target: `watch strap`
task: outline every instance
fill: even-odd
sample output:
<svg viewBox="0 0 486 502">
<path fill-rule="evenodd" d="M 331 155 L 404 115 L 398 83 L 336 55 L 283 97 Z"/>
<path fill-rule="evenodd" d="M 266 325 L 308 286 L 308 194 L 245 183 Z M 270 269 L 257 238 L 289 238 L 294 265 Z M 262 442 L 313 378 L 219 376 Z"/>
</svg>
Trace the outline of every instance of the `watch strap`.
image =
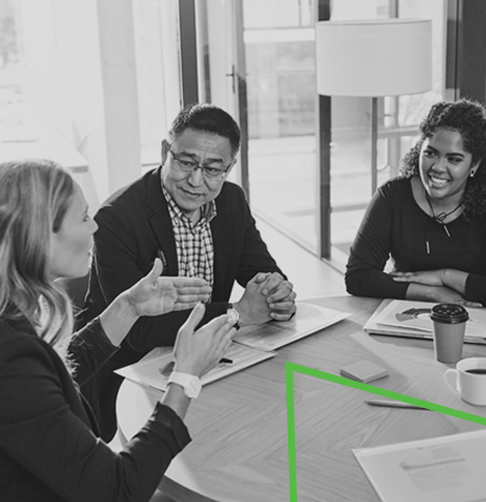
<svg viewBox="0 0 486 502">
<path fill-rule="evenodd" d="M 202 387 L 201 380 L 197 376 L 185 373 L 173 371 L 170 375 L 167 381 L 167 385 L 173 383 L 181 386 L 184 390 L 185 395 L 192 399 L 196 399 L 199 395 Z"/>
</svg>

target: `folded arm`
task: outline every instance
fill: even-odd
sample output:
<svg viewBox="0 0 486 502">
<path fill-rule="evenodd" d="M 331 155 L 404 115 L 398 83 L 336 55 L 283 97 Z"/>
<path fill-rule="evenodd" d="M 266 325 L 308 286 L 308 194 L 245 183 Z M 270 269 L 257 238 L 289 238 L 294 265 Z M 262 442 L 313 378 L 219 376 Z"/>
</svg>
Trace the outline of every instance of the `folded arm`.
<svg viewBox="0 0 486 502">
<path fill-rule="evenodd" d="M 441 302 L 458 303 L 473 307 L 482 307 L 482 302 L 471 301 L 466 298 L 467 282 L 470 274 L 461 270 L 449 269 L 410 272 L 393 272 L 392 274 L 395 281 L 409 284 L 406 297 L 408 299 Z"/>
</svg>

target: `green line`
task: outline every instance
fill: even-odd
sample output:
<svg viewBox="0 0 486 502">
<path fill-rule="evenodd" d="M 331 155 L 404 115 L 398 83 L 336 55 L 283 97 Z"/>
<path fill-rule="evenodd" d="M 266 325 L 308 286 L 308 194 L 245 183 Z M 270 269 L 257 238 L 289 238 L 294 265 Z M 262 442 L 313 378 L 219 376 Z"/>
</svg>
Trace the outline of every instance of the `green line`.
<svg viewBox="0 0 486 502">
<path fill-rule="evenodd" d="M 297 502 L 297 490 L 296 465 L 295 427 L 294 402 L 293 381 L 293 370 L 289 363 L 286 363 L 286 380 L 287 402 L 288 441 L 288 452 L 289 474 L 289 484 L 290 502 Z"/>
<path fill-rule="evenodd" d="M 326 380 L 367 392 L 397 400 L 445 414 L 483 425 L 486 425 L 486 418 L 451 408 L 439 405 L 402 394 L 384 389 L 371 385 L 362 383 L 343 377 L 310 368 L 293 363 L 287 362 L 288 367 L 288 371 L 294 371 L 318 378 Z"/>
<path fill-rule="evenodd" d="M 293 373 L 297 372 L 350 387 L 370 393 L 404 402 L 465 420 L 483 425 L 486 425 L 486 418 L 429 402 L 367 384 L 362 383 L 343 377 L 317 370 L 286 361 L 286 368 L 287 419 L 288 425 L 288 447 L 289 469 L 289 480 L 290 502 L 297 502 L 296 446 L 295 435 L 295 421 L 294 398 Z"/>
</svg>

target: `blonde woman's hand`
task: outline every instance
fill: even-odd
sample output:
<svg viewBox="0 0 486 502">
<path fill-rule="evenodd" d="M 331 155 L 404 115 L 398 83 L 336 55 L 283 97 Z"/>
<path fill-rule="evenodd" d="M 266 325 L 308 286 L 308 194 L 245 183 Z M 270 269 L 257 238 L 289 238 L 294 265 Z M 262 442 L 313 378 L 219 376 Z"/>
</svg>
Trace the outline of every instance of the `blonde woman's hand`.
<svg viewBox="0 0 486 502">
<path fill-rule="evenodd" d="M 195 331 L 197 326 L 201 321 L 205 312 L 205 307 L 201 304 L 197 304 L 194 308 L 186 321 L 179 330 L 175 343 L 174 351 L 176 362 L 175 367 L 175 371 L 186 373 L 200 377 L 216 366 L 228 348 L 231 343 L 232 337 L 236 331 L 231 320 L 225 315 L 219 316 Z"/>
<path fill-rule="evenodd" d="M 136 317 L 145 316 L 154 316 L 168 313 L 173 311 L 190 309 L 200 302 L 206 302 L 212 290 L 204 279 L 184 277 L 179 277 L 161 276 L 163 267 L 160 259 L 157 257 L 151 270 L 145 277 L 140 280 L 126 292 L 128 301 L 133 313 Z"/>
</svg>

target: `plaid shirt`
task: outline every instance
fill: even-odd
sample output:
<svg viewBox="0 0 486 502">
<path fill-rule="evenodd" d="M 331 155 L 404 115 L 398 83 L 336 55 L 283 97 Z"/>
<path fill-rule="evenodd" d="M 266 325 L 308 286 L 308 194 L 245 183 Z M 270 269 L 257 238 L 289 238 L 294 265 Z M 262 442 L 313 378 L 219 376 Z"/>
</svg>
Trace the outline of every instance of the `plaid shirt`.
<svg viewBox="0 0 486 502">
<path fill-rule="evenodd" d="M 189 277 L 197 277 L 205 279 L 212 288 L 214 279 L 214 247 L 209 223 L 216 215 L 216 205 L 214 200 L 207 204 L 201 208 L 201 219 L 194 225 L 187 216 L 183 214 L 166 189 L 162 186 L 163 193 L 168 205 L 169 214 L 171 219 L 176 247 L 178 262 L 179 275 Z"/>
</svg>

